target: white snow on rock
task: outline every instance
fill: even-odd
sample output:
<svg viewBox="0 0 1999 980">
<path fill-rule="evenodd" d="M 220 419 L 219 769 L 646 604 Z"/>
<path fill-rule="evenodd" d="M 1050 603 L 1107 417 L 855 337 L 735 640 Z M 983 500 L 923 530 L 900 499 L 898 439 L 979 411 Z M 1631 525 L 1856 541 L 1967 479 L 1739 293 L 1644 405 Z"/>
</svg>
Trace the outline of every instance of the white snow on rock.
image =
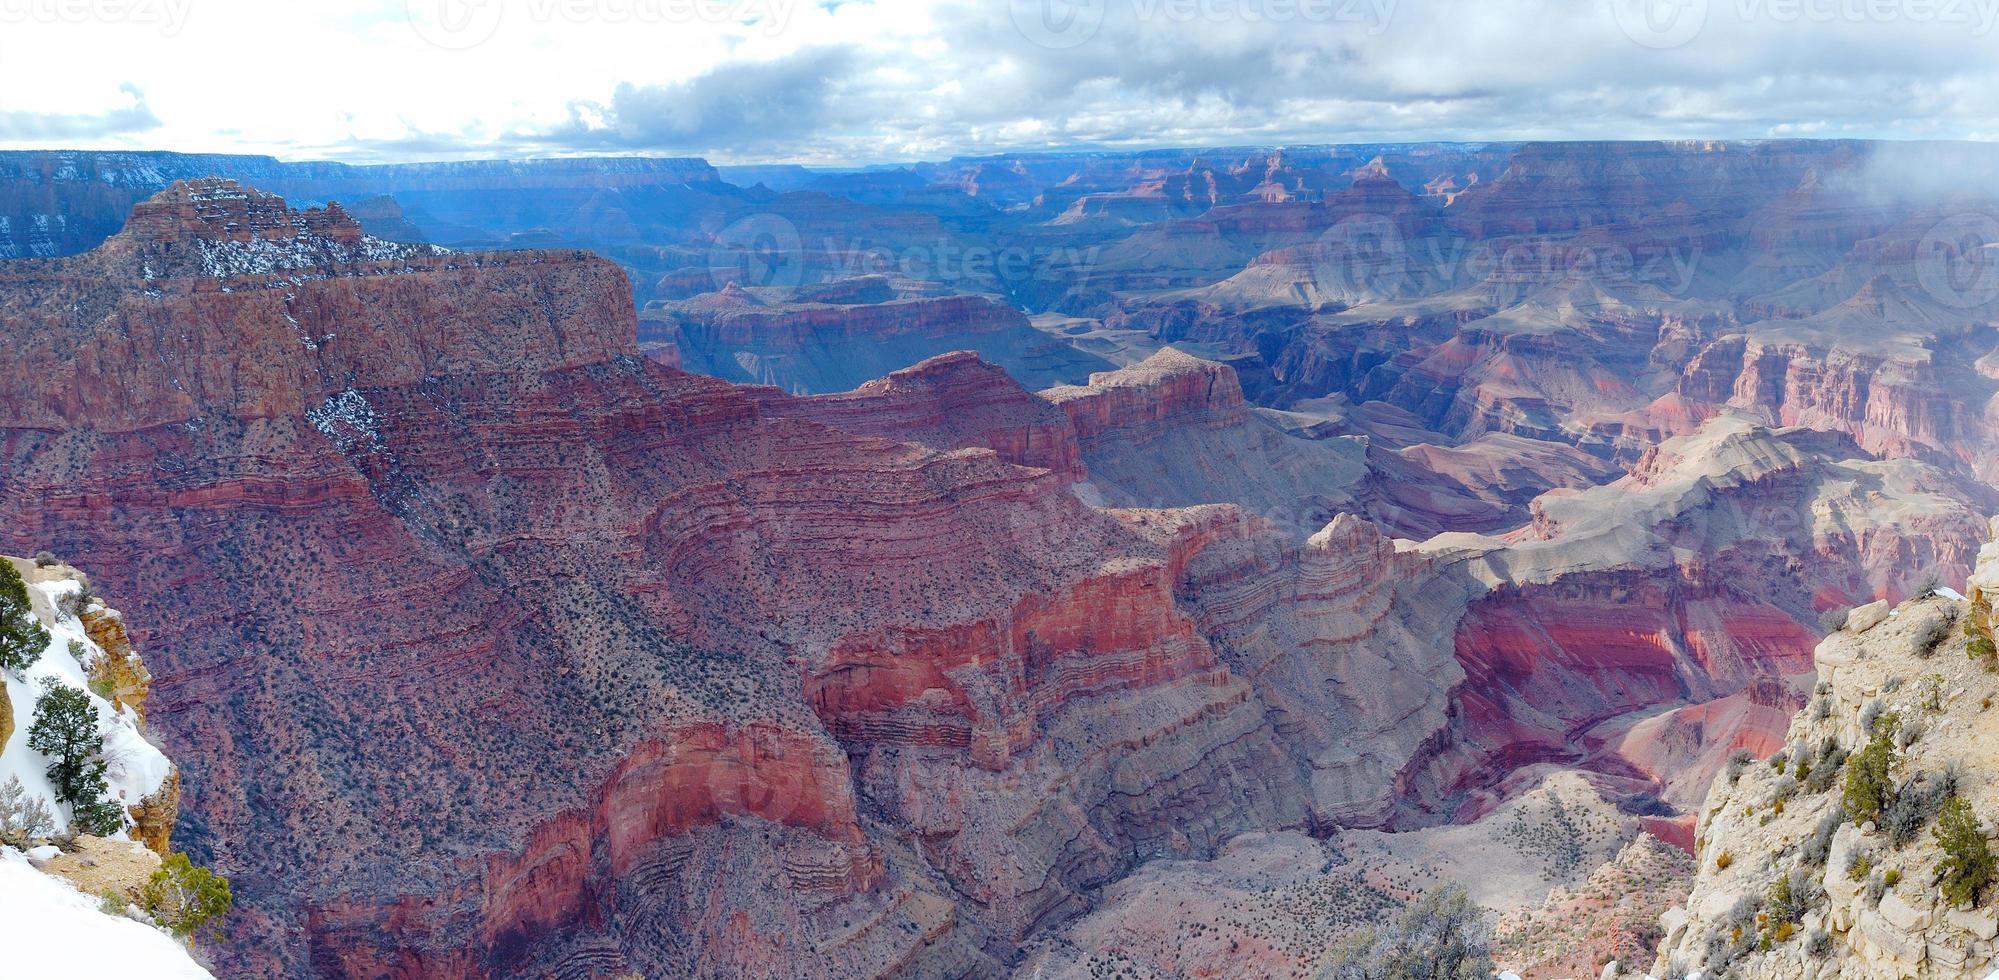
<svg viewBox="0 0 1999 980">
<path fill-rule="evenodd" d="M 368 400 L 359 392 L 351 387 L 328 398 L 320 406 L 306 411 L 307 419 L 313 427 L 333 441 L 342 453 L 362 444 L 372 449 L 381 443 L 376 417 Z"/>
<path fill-rule="evenodd" d="M 63 880 L 36 871 L 18 851 L 0 847 L 0 919 L 14 938 L 0 957 L 0 968 L 11 977 L 110 977 L 153 980 L 212 980 L 212 975 L 193 960 L 185 948 L 167 934 L 132 919 L 105 913 L 97 897 L 85 895 Z"/>
<path fill-rule="evenodd" d="M 69 808 L 58 804 L 45 772 L 50 759 L 28 747 L 29 731 L 45 677 L 65 686 L 85 691 L 96 709 L 103 738 L 109 796 L 130 807 L 160 789 L 173 768 L 167 757 L 141 734 L 139 717 L 130 708 L 118 710 L 98 695 L 88 692 L 88 665 L 104 655 L 76 617 L 63 611 L 63 599 L 81 590 L 81 582 L 69 579 L 27 585 L 37 618 L 52 637 L 42 656 L 19 677 L 0 669 L 13 710 L 16 728 L 0 752 L 0 784 L 16 776 L 31 795 L 45 800 L 60 823 L 67 824 L 71 816 Z M 114 839 L 129 839 L 123 830 Z M 72 645 L 82 656 L 72 655 Z"/>
<path fill-rule="evenodd" d="M 231 278 L 326 266 L 404 260 L 414 257 L 448 254 L 448 250 L 428 245 L 408 245 L 365 236 L 357 246 L 301 231 L 298 237 L 288 240 L 255 239 L 245 242 L 196 239 L 203 274 L 215 278 Z"/>
</svg>

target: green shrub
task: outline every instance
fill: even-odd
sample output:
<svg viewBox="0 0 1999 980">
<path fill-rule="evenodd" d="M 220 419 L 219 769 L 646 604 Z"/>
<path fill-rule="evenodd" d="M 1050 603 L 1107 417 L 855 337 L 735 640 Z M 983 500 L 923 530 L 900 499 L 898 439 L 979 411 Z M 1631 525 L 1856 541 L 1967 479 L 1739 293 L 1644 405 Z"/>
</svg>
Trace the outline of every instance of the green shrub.
<svg viewBox="0 0 1999 980">
<path fill-rule="evenodd" d="M 1999 644 L 1995 644 L 1991 631 L 1987 626 L 1991 615 L 1990 604 L 1981 594 L 1973 603 L 1970 613 L 1963 617 L 1963 631 L 1967 640 L 1966 648 L 1968 656 L 1989 672 L 1999 671 Z"/>
<path fill-rule="evenodd" d="M 1967 653 L 1970 658 L 1981 665 L 1987 672 L 1999 672 L 1999 644 L 1995 644 L 1993 637 L 1988 633 L 1978 630 L 1967 642 Z"/>
<path fill-rule="evenodd" d="M 1889 714 L 1876 725 L 1867 745 L 1848 760 L 1842 796 L 1843 808 L 1857 824 L 1877 819 L 1888 804 L 1893 788 L 1892 782 L 1893 750 L 1891 742 L 1894 716 Z"/>
<path fill-rule="evenodd" d="M 219 918 L 228 912 L 233 901 L 228 879 L 193 864 L 186 855 L 177 852 L 168 855 L 146 884 L 142 893 L 142 906 L 159 922 L 181 938 L 192 938 L 206 929 L 212 937 L 220 938 Z"/>
<path fill-rule="evenodd" d="M 1790 938 L 1804 911 L 1796 896 L 1790 872 L 1782 870 L 1766 892 L 1761 933 L 1762 944 L 1764 948 L 1786 941 Z"/>
<path fill-rule="evenodd" d="M 19 672 L 36 662 L 50 641 L 50 635 L 34 617 L 24 581 L 11 562 L 0 558 L 0 667 Z"/>
<path fill-rule="evenodd" d="M 76 804 L 72 809 L 73 818 L 72 823 L 83 833 L 104 837 L 117 833 L 125 828 L 125 811 L 116 801 L 98 799 Z"/>
<path fill-rule="evenodd" d="M 1936 866 L 1937 879 L 1946 900 L 1956 905 L 1965 905 L 1976 901 L 1981 891 L 1992 881 L 1995 871 L 1995 858 L 1986 839 L 1984 829 L 1968 803 L 1962 797 L 1953 797 L 1943 805 L 1934 833 L 1944 854 Z"/>
</svg>

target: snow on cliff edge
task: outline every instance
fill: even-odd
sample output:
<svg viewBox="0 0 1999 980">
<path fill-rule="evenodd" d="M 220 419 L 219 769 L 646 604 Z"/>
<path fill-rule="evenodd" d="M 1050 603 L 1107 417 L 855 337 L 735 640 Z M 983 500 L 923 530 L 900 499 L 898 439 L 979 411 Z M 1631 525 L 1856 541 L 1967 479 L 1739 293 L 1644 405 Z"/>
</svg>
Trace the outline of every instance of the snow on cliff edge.
<svg viewBox="0 0 1999 980">
<path fill-rule="evenodd" d="M 101 911 L 99 898 L 83 894 L 64 881 L 37 871 L 19 851 L 0 846 L 0 920 L 19 941 L 9 942 L 0 951 L 0 973 L 16 977 L 116 977 L 122 980 L 198 980 L 212 980 L 212 975 L 197 964 L 177 941 L 155 928 Z"/>
<path fill-rule="evenodd" d="M 40 657 L 18 678 L 9 671 L 0 671 L 13 709 L 16 728 L 0 753 L 0 785 L 17 776 L 30 795 L 43 799 L 60 822 L 68 824 L 70 808 L 58 805 L 47 777 L 48 758 L 28 747 L 28 733 L 45 678 L 88 693 L 103 735 L 109 796 L 129 808 L 160 789 L 173 769 L 167 757 L 141 734 L 140 718 L 131 708 L 120 709 L 88 689 L 89 665 L 107 654 L 90 638 L 81 621 L 66 608 L 84 584 L 73 577 L 36 581 L 31 565 L 23 570 L 35 616 L 49 632 L 50 642 Z M 123 830 L 114 839 L 128 839 Z"/>
</svg>

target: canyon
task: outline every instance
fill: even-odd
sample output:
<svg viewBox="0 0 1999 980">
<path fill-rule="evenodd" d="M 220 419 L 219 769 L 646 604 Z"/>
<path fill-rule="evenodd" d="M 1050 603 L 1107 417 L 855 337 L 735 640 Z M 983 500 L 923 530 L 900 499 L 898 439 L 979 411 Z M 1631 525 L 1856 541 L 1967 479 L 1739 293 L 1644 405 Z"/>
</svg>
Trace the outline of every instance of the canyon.
<svg viewBox="0 0 1999 980">
<path fill-rule="evenodd" d="M 1910 598 L 1971 575 L 1993 511 L 1994 302 L 1965 220 L 1991 201 L 1884 196 L 1874 143 L 1779 141 L 1756 144 L 1453 144 L 1003 157 L 851 173 L 741 173 L 696 161 L 621 159 L 357 167 L 164 154 L 0 153 L 0 447 L 0 551 L 70 555 L 119 608 L 152 673 L 146 719 L 182 772 L 173 843 L 236 882 L 224 973 L 263 976 L 1082 976 L 1114 964 L 1168 977 L 1215 968 L 1306 976 L 1331 944 L 1475 862 L 1588 824 L 1587 847 L 1534 854 L 1474 897 L 1502 913 L 1502 962 L 1530 977 L 1633 961 L 1680 895 L 1629 881 L 1689 881 L 1709 787 L 1738 748 L 1767 756 L 1812 694 L 1823 611 Z M 1602 948 L 1552 951 L 1535 933 L 1602 913 Z"/>
</svg>

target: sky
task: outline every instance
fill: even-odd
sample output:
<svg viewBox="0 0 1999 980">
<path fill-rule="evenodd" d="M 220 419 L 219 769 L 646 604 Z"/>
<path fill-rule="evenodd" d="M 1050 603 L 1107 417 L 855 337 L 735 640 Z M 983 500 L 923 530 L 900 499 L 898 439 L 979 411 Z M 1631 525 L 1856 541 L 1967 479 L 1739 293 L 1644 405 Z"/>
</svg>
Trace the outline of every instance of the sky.
<svg viewBox="0 0 1999 980">
<path fill-rule="evenodd" d="M 0 148 L 171 149 L 359 162 L 594 154 L 697 155 L 720 164 L 766 162 L 843 165 L 1025 150 L 1452 140 L 1835 137 L 1999 140 L 1999 0 L 845 0 L 0 0 Z"/>
</svg>

